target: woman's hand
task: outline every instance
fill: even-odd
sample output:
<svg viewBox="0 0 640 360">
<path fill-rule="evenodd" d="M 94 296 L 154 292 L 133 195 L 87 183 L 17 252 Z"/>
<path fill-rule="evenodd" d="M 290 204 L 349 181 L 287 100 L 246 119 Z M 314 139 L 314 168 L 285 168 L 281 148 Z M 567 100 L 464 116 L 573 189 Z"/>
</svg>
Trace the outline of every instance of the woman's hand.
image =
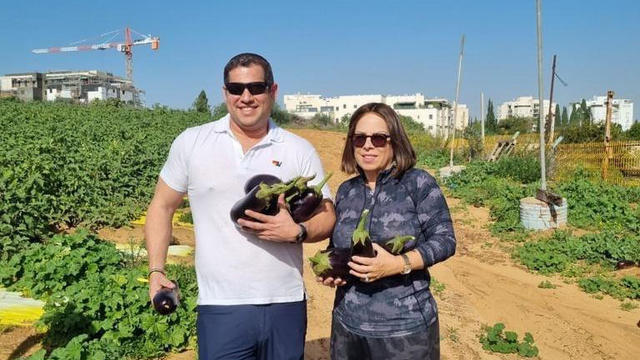
<svg viewBox="0 0 640 360">
<path fill-rule="evenodd" d="M 326 286 L 333 288 L 337 286 L 342 286 L 348 283 L 344 280 L 340 278 L 326 277 L 328 278 L 316 277 L 316 281 Z"/>
<path fill-rule="evenodd" d="M 372 258 L 356 256 L 353 256 L 351 261 L 347 264 L 351 267 L 350 273 L 365 282 L 371 282 L 389 276 L 401 273 L 403 266 L 403 262 L 401 258 L 390 253 L 381 246 L 376 243 L 372 243 L 373 247 L 376 252 L 376 256 Z"/>
</svg>

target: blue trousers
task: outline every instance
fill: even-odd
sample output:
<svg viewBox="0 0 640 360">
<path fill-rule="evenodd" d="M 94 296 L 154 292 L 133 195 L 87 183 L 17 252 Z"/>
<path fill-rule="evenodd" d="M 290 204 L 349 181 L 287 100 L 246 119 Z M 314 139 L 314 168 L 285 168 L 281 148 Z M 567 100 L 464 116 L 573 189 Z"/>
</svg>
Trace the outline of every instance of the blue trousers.
<svg viewBox="0 0 640 360">
<path fill-rule="evenodd" d="M 197 307 L 197 327 L 199 360 L 296 360 L 303 359 L 307 321 L 306 310 L 306 300 L 298 302 L 269 304 L 265 305 L 201 305 Z"/>
<path fill-rule="evenodd" d="M 440 359 L 439 321 L 437 319 L 433 324 L 418 332 L 402 336 L 381 338 L 361 336 L 350 331 L 334 317 L 332 320 L 332 328 L 330 344 L 331 360 L 436 360 Z"/>
</svg>

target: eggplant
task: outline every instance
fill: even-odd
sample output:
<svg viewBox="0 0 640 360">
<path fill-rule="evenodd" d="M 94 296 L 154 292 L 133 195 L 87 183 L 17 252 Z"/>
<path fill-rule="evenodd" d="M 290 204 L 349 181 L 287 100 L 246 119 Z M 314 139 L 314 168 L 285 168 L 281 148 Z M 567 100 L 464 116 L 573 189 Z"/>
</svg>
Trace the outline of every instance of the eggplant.
<svg viewBox="0 0 640 360">
<path fill-rule="evenodd" d="M 260 183 L 264 183 L 268 185 L 272 185 L 283 182 L 282 180 L 275 176 L 270 174 L 259 174 L 253 176 L 246 181 L 244 189 L 245 194 L 249 193 L 252 189 L 260 184 Z"/>
<path fill-rule="evenodd" d="M 268 215 L 274 215 L 278 213 L 278 208 L 277 204 L 278 196 L 288 190 L 293 185 L 287 185 L 280 183 L 269 185 L 261 183 L 255 187 L 241 199 L 234 204 L 230 212 L 230 216 L 232 221 L 237 224 L 237 220 L 241 218 L 255 221 L 256 220 L 245 215 L 245 210 L 251 210 Z"/>
<path fill-rule="evenodd" d="M 157 292 L 152 301 L 154 309 L 159 313 L 163 315 L 168 315 L 175 311 L 179 305 L 180 299 L 179 287 L 176 281 L 171 281 L 175 284 L 175 288 L 172 289 L 163 287 Z"/>
<path fill-rule="evenodd" d="M 295 197 L 308 188 L 307 184 L 310 180 L 314 179 L 316 175 L 314 175 L 307 177 L 298 176 L 290 180 L 285 184 L 293 186 L 285 192 L 285 200 L 287 204 Z"/>
<path fill-rule="evenodd" d="M 293 197 L 288 201 L 290 213 L 294 221 L 298 223 L 305 221 L 311 217 L 318 207 L 323 199 L 322 188 L 333 174 L 330 171 L 320 183 L 312 187 L 307 188 Z"/>
<path fill-rule="evenodd" d="M 386 242 L 383 246 L 386 250 L 393 254 L 397 255 L 402 253 L 405 246 L 408 241 L 415 240 L 415 237 L 410 235 L 406 235 L 402 236 L 397 236 L 390 240 Z"/>
<path fill-rule="evenodd" d="M 365 224 L 369 214 L 369 209 L 365 209 L 362 213 L 358 224 L 352 235 L 351 254 L 364 257 L 375 257 L 376 255 L 372 245 L 369 232 L 365 229 Z"/>
<path fill-rule="evenodd" d="M 319 251 L 312 257 L 308 258 L 311 264 L 311 267 L 315 275 L 324 278 L 331 277 L 336 278 L 340 278 L 344 280 L 349 276 L 349 268 L 348 263 L 351 257 L 351 248 L 331 248 L 329 249 Z"/>
</svg>

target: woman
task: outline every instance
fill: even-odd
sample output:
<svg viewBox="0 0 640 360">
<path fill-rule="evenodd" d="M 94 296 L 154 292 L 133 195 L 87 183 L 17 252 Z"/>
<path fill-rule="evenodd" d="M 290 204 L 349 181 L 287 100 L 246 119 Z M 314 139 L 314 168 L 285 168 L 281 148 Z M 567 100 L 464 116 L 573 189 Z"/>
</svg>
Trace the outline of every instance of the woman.
<svg viewBox="0 0 640 360">
<path fill-rule="evenodd" d="M 353 256 L 349 264 L 351 276 L 347 279 L 317 278 L 325 285 L 338 286 L 334 304 L 331 339 L 331 359 L 439 359 L 439 326 L 436 304 L 429 290 L 430 276 L 427 268 L 454 255 L 456 241 L 448 208 L 444 197 L 434 178 L 426 172 L 415 168 L 416 156 L 397 115 L 391 107 L 381 103 L 369 103 L 357 109 L 350 120 L 348 135 L 343 152 L 341 170 L 358 175 L 341 184 L 336 196 L 336 224 L 331 238 L 330 247 L 350 248 L 353 232 L 364 209 L 369 209 L 369 219 L 366 226 L 377 255 L 372 258 Z M 406 243 L 399 255 L 394 255 L 380 245 L 400 235 L 411 235 L 416 238 Z"/>
</svg>

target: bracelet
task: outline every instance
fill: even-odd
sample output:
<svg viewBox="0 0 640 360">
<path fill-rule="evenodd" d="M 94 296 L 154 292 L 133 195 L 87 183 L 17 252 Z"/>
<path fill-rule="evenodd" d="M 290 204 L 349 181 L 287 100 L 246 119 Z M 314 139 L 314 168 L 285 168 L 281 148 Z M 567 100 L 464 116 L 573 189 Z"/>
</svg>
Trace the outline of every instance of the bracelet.
<svg viewBox="0 0 640 360">
<path fill-rule="evenodd" d="M 160 268 L 152 268 L 148 273 L 147 278 L 149 278 L 154 272 L 158 272 L 166 276 L 164 269 Z"/>
</svg>

